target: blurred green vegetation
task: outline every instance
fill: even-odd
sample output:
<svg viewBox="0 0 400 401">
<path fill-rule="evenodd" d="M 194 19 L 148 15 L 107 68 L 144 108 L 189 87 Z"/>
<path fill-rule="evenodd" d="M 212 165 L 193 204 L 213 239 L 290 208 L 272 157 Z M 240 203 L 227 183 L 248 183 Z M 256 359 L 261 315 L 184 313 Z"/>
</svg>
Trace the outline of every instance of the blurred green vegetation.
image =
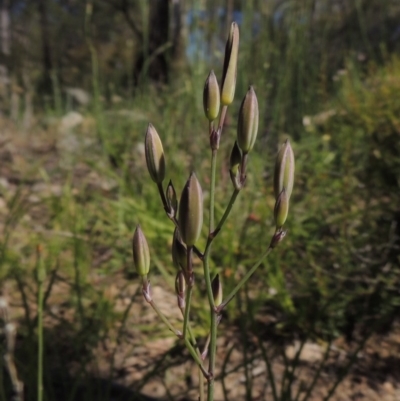
<svg viewBox="0 0 400 401">
<path fill-rule="evenodd" d="M 137 280 L 131 265 L 130 239 L 136 224 L 140 223 L 151 247 L 153 280 L 172 289 L 175 275 L 170 253 L 173 227 L 165 215 L 156 189 L 147 175 L 142 145 L 147 122 L 151 122 L 160 134 L 166 154 L 168 173 L 179 193 L 191 169 L 195 170 L 207 197 L 210 164 L 207 124 L 202 112 L 202 88 L 210 67 L 221 76 L 223 50 L 217 40 L 226 36 L 226 23 L 236 10 L 241 12 L 241 43 L 235 104 L 229 111 L 218 162 L 217 218 L 221 216 L 232 190 L 228 170 L 229 153 L 235 137 L 236 112 L 249 84 L 254 85 L 259 100 L 261 117 L 258 143 L 250 157 L 246 184 L 223 231 L 213 245 L 212 270 L 221 274 L 226 294 L 269 244 L 273 222 L 272 173 L 275 153 L 283 139 L 290 136 L 296 159 L 296 176 L 288 223 L 288 235 L 250 282 L 242 301 L 256 316 L 268 315 L 267 333 L 292 338 L 303 335 L 325 340 L 344 335 L 350 341 L 364 330 L 387 331 L 400 312 L 400 54 L 400 2 L 393 0 L 359 0 L 351 1 L 318 0 L 189 2 L 179 10 L 182 25 L 179 44 L 172 34 L 159 43 L 152 35 L 158 2 L 92 1 L 46 1 L 50 65 L 44 60 L 43 13 L 33 2 L 13 1 L 9 3 L 15 37 L 5 63 L 11 83 L 1 95 L 3 117 L 14 121 L 9 132 L 22 133 L 27 143 L 37 136 L 56 143 L 56 156 L 48 163 L 46 157 L 33 155 L 30 168 L 11 167 L 20 179 L 11 192 L 10 185 L 0 185 L 0 195 L 4 202 L 1 218 L 0 274 L 3 286 L 14 279 L 23 301 L 24 317 L 21 333 L 28 340 L 27 349 L 34 346 L 35 309 L 31 304 L 36 295 L 33 280 L 36 243 L 43 243 L 49 275 L 48 294 L 58 281 L 68 285 L 62 301 L 78 311 L 69 330 L 76 335 L 77 350 L 68 357 L 84 356 L 80 373 L 93 355 L 91 349 L 110 334 L 116 323 L 127 316 L 113 309 L 115 299 L 105 295 L 108 284 L 120 272 L 129 280 Z M 72 151 L 63 151 L 58 125 L 63 115 L 74 110 L 82 116 L 83 122 L 71 130 L 76 146 Z M 203 282 L 199 281 L 192 308 L 199 324 L 196 334 L 206 335 L 202 325 L 208 318 Z M 192 32 L 203 32 L 208 48 L 188 60 L 185 50 Z M 18 363 L 23 380 L 34 388 L 35 356 L 27 351 L 28 358 Z M 88 104 L 77 104 L 67 88 L 80 87 L 92 96 Z M 241 317 L 239 304 L 232 302 L 227 309 L 228 325 Z M 35 191 L 31 183 L 58 184 L 58 192 Z M 194 17 L 191 24 L 185 23 L 187 12 L 198 9 L 207 11 L 206 17 Z M 9 166 L 4 161 L 0 174 L 10 183 Z M 173 27 L 178 23 L 171 4 L 168 15 Z M 27 126 L 25 116 L 30 107 L 35 117 Z M 218 18 L 216 2 L 229 12 Z M 147 328 L 143 331 L 155 336 L 168 334 Z"/>
</svg>

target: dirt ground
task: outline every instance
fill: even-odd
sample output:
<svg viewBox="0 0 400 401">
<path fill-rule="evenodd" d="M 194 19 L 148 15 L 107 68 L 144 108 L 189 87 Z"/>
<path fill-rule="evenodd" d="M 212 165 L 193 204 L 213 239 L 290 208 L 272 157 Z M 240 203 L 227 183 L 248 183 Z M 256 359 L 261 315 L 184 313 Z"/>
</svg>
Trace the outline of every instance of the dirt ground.
<svg viewBox="0 0 400 401">
<path fill-rule="evenodd" d="M 106 338 L 101 338 L 93 348 L 90 358 L 85 359 L 86 352 L 77 347 L 79 334 L 61 322 L 55 314 L 62 315 L 66 321 L 74 322 L 76 313 L 53 299 L 49 304 L 51 317 L 46 318 L 46 366 L 53 372 L 59 372 L 67 366 L 70 373 L 67 380 L 55 374 L 54 383 L 61 379 L 64 384 L 78 375 L 80 364 L 85 361 L 85 373 L 81 386 L 93 386 L 97 389 L 111 378 L 113 385 L 109 400 L 141 399 L 140 396 L 149 396 L 148 400 L 198 400 L 198 370 L 180 340 L 176 339 L 158 320 L 154 312 L 142 298 L 138 284 L 126 284 L 124 277 L 114 277 L 110 292 L 117 310 L 125 310 L 130 305 L 129 316 L 124 325 L 117 323 Z M 391 332 L 381 336 L 376 334 L 370 338 L 366 346 L 358 355 L 349 373 L 339 385 L 331 400 L 337 401 L 374 400 L 400 401 L 400 324 L 395 324 Z M 267 367 L 261 353 L 256 334 L 250 334 L 245 357 L 243 344 L 239 328 L 227 322 L 221 324 L 219 330 L 217 368 L 217 381 L 214 400 L 245 400 L 247 392 L 246 383 L 251 381 L 251 400 L 273 400 Z M 340 337 L 334 342 L 309 401 L 323 400 L 358 344 L 349 345 Z M 292 394 L 296 394 L 300 389 L 301 401 L 323 360 L 327 344 L 306 342 L 300 355 L 298 367 L 294 374 Z M 280 351 L 284 351 L 288 361 L 292 362 L 299 347 L 300 341 L 278 344 L 266 338 L 263 342 L 269 356 L 278 394 L 286 366 Z M 175 297 L 171 292 L 156 284 L 153 289 L 154 299 L 176 327 L 180 327 L 182 320 L 177 310 Z M 10 315 L 21 323 L 23 312 L 21 299 L 11 296 Z M 142 332 L 141 328 L 150 326 L 154 335 Z M 62 285 L 58 285 L 53 289 L 59 296 L 63 291 Z M 22 363 L 23 355 L 22 350 L 16 357 Z M 60 349 L 64 355 L 60 359 Z M 75 401 L 86 399 L 77 397 Z"/>
</svg>

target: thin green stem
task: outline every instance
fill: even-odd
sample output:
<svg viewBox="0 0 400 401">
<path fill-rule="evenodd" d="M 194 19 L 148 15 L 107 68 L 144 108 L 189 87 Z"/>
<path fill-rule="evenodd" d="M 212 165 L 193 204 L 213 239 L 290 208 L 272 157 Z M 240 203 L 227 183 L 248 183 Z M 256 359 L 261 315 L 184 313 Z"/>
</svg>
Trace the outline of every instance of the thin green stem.
<svg viewBox="0 0 400 401">
<path fill-rule="evenodd" d="M 209 259 L 214 233 L 215 186 L 216 176 L 217 149 L 212 149 L 211 162 L 210 202 L 209 211 L 209 236 L 204 254 L 203 263 L 204 273 L 210 308 L 210 319 L 211 317 L 210 330 L 209 359 L 209 375 L 208 382 L 207 401 L 213 401 L 214 397 L 214 384 L 216 352 L 216 342 L 217 336 L 218 316 L 213 297 L 211 280 L 210 276 Z M 227 110 L 227 106 L 222 106 L 218 128 L 219 139 L 221 137 L 223 126 L 225 119 Z M 224 213 L 222 224 L 219 222 L 219 230 L 220 230 L 229 213 L 233 203 L 230 202 L 228 206 L 229 211 Z"/>
<path fill-rule="evenodd" d="M 186 293 L 185 308 L 184 313 L 183 332 L 183 337 L 184 339 L 187 337 L 186 334 L 188 330 L 188 327 L 190 327 L 189 321 L 190 319 L 189 315 L 190 309 L 191 295 L 192 297 L 193 287 L 191 286 L 189 286 Z"/>
<path fill-rule="evenodd" d="M 203 350 L 201 354 L 202 360 L 203 360 L 207 357 L 208 353 L 208 350 L 210 342 L 211 336 L 210 332 L 209 332 L 204 346 Z M 221 315 L 218 315 L 217 313 L 217 324 L 218 326 L 221 320 Z"/>
<path fill-rule="evenodd" d="M 208 373 L 203 366 L 201 358 L 196 352 L 189 339 L 182 336 L 182 333 L 175 329 L 166 317 L 161 311 L 155 303 L 153 299 L 148 302 L 160 318 L 169 329 L 179 338 L 183 338 L 184 340 L 185 344 L 189 351 L 189 352 L 201 370 L 203 374 L 207 379 L 209 375 Z"/>
<path fill-rule="evenodd" d="M 74 279 L 75 283 L 74 283 L 77 295 L 78 310 L 81 324 L 83 326 L 85 319 L 85 315 L 83 306 L 82 293 L 80 278 L 80 266 L 78 258 L 81 250 L 80 249 L 79 239 L 75 232 L 74 234 L 73 242 L 74 246 L 74 258 L 73 262 L 74 272 Z M 76 227 L 73 229 L 76 230 Z M 75 223 L 76 225 L 76 220 Z"/>
<path fill-rule="evenodd" d="M 216 148 L 212 150 L 211 167 L 211 176 L 210 191 L 209 222 L 209 233 L 212 233 L 214 229 L 214 224 L 215 192 L 216 170 L 217 152 Z"/>
<path fill-rule="evenodd" d="M 199 367 L 199 401 L 204 401 L 205 399 L 204 382 L 204 375 Z"/>
<path fill-rule="evenodd" d="M 205 378 L 207 378 L 209 377 L 209 373 L 207 371 L 204 367 L 201 359 L 192 345 L 189 339 L 186 338 L 184 341 L 187 348 L 188 348 L 189 352 L 201 371 Z"/>
<path fill-rule="evenodd" d="M 230 200 L 224 213 L 216 228 L 213 232 L 212 235 L 213 239 L 217 236 L 229 215 L 240 191 L 241 190 L 235 189 L 231 196 Z"/>
<path fill-rule="evenodd" d="M 164 323 L 177 337 L 181 338 L 182 334 L 180 331 L 175 329 L 166 317 L 161 311 L 152 299 L 149 303 L 150 305 L 155 311 L 160 318 Z"/>
<path fill-rule="evenodd" d="M 227 297 L 218 308 L 218 311 L 221 311 L 234 297 L 242 287 L 248 280 L 253 274 L 256 270 L 270 253 L 272 250 L 271 246 L 267 250 L 246 274 L 241 280 Z"/>
<path fill-rule="evenodd" d="M 195 348 L 197 354 L 200 359 L 201 360 L 202 360 L 201 353 L 200 349 L 197 343 L 195 336 L 191 327 L 190 322 L 189 322 L 187 326 L 187 329 L 189 334 L 190 340 Z M 200 394 L 199 401 L 204 401 L 205 399 L 204 386 L 204 378 L 205 376 L 199 365 L 199 392 Z M 182 316 L 184 316 L 184 312 L 185 313 L 183 309 L 181 309 Z"/>
<path fill-rule="evenodd" d="M 215 191 L 216 173 L 217 153 L 217 149 L 213 148 L 211 156 L 211 169 L 210 192 L 209 217 L 209 235 L 203 260 L 204 273 L 206 284 L 207 292 L 210 308 L 210 321 L 211 319 L 210 331 L 209 372 L 208 370 L 209 376 L 207 392 L 207 401 L 213 401 L 214 395 L 214 376 L 216 352 L 217 319 L 217 314 L 215 310 L 215 305 L 212 291 L 212 287 L 210 275 L 209 260 L 210 250 L 211 252 L 212 235 L 214 228 Z M 226 106 L 224 106 L 221 113 L 218 131 L 220 135 L 223 122 L 225 118 Z"/>
<path fill-rule="evenodd" d="M 164 209 L 168 214 L 169 208 L 168 204 L 162 185 L 162 183 L 157 183 L 157 187 L 163 204 Z"/>
<path fill-rule="evenodd" d="M 216 347 L 217 331 L 217 314 L 213 308 L 211 311 L 210 344 L 209 353 L 209 379 L 208 386 L 207 401 L 214 401 L 214 395 L 215 373 Z"/>
<path fill-rule="evenodd" d="M 246 324 L 248 319 L 247 314 L 247 308 L 245 308 L 246 312 L 246 316 L 244 315 L 243 310 L 242 297 L 240 293 L 236 299 L 237 303 L 237 307 L 240 312 L 240 331 L 241 339 L 243 354 L 243 359 L 245 378 L 245 382 L 246 400 L 251 401 L 252 397 L 251 395 L 252 385 L 252 376 L 249 367 L 248 352 L 249 354 L 248 334 L 246 331 Z M 245 290 L 246 303 L 248 306 L 247 288 Z"/>
<path fill-rule="evenodd" d="M 228 106 L 223 106 L 221 111 L 220 118 L 218 126 L 218 130 L 221 136 L 226 115 L 227 109 Z"/>
<path fill-rule="evenodd" d="M 187 328 L 190 317 L 190 310 L 191 298 L 193 290 L 194 280 L 194 276 L 192 262 L 193 246 L 189 246 L 191 247 L 187 247 L 187 288 L 185 305 L 185 309 L 183 327 L 183 338 L 186 339 Z"/>
<path fill-rule="evenodd" d="M 211 311 L 214 312 L 215 308 L 215 306 L 213 296 L 211 280 L 210 276 L 209 261 L 210 246 L 212 241 L 211 237 L 209 237 L 204 255 L 203 262 L 204 276 L 206 284 L 206 289 L 209 302 Z"/>
<path fill-rule="evenodd" d="M 43 263 L 40 246 L 38 249 L 38 264 L 37 271 L 38 293 L 38 318 L 38 360 L 37 389 L 38 393 L 37 398 L 38 401 L 43 401 L 43 358 L 44 352 L 43 329 L 43 315 L 44 293 L 45 268 L 44 269 Z"/>
<path fill-rule="evenodd" d="M 209 356 L 210 354 L 209 363 L 209 374 L 207 390 L 207 401 L 213 401 L 214 395 L 214 378 L 216 346 L 216 318 L 215 305 L 213 296 L 211 279 L 210 274 L 209 261 L 209 257 L 211 249 L 212 238 L 211 233 L 212 233 L 213 217 L 211 217 L 211 201 L 210 203 L 210 234 L 207 243 L 205 251 L 203 260 L 204 276 L 205 277 L 207 294 L 209 302 L 210 310 L 210 317 L 211 321 L 210 328 L 210 341 L 209 350 L 210 348 Z M 211 193 L 214 193 L 214 189 L 211 185 Z"/>
</svg>

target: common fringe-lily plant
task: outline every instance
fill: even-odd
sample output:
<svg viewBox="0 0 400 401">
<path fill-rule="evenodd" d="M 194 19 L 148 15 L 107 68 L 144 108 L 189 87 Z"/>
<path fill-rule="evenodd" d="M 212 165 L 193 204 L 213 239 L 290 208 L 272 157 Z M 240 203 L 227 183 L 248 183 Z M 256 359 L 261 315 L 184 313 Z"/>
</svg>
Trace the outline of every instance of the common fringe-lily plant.
<svg viewBox="0 0 400 401">
<path fill-rule="evenodd" d="M 211 154 L 211 168 L 208 234 L 205 249 L 201 250 L 195 246 L 201 234 L 203 223 L 203 195 L 201 186 L 194 172 L 191 172 L 178 201 L 175 189 L 170 180 L 164 191 L 166 163 L 162 142 L 155 128 L 149 123 L 145 138 L 145 153 L 148 170 L 152 179 L 157 185 L 163 206 L 167 215 L 176 226 L 172 244 L 173 261 L 178 270 L 175 285 L 178 306 L 183 316 L 183 327 L 179 330 L 174 327 L 154 302 L 148 277 L 150 266 L 150 254 L 146 238 L 140 227 L 137 227 L 133 237 L 133 256 L 135 268 L 142 280 L 142 289 L 144 297 L 167 326 L 177 337 L 183 340 L 189 352 L 198 366 L 200 379 L 199 392 L 199 401 L 213 401 L 214 394 L 217 328 L 221 318 L 222 311 L 244 285 L 273 249 L 285 236 L 284 224 L 288 215 L 290 198 L 294 180 L 294 157 L 290 142 L 286 141 L 277 155 L 274 177 L 274 189 L 276 202 L 274 210 L 276 229 L 266 250 L 231 292 L 224 299 L 222 285 L 218 275 L 211 279 L 209 264 L 212 244 L 222 229 L 240 192 L 243 188 L 246 180 L 246 170 L 250 153 L 256 141 L 259 119 L 259 111 L 257 97 L 253 87 L 249 88 L 240 106 L 237 128 L 237 137 L 233 144 L 230 159 L 230 174 L 233 187 L 232 195 L 220 220 L 216 224 L 214 219 L 216 176 L 216 161 L 227 109 L 233 102 L 236 83 L 239 42 L 239 26 L 233 22 L 226 45 L 222 79 L 220 88 L 213 70 L 205 81 L 203 96 L 204 113 L 209 123 L 209 134 Z M 203 278 L 206 286 L 210 315 L 209 335 L 203 350 L 199 347 L 190 325 L 190 304 L 195 280 L 193 268 L 193 260 L 194 254 L 203 262 Z"/>
</svg>

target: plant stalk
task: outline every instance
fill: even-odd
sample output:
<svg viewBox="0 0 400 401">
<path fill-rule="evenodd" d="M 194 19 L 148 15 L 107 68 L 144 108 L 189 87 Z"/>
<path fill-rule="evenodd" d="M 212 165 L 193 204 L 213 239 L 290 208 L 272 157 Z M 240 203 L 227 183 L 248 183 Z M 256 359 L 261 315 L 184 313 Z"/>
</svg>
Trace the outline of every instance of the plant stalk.
<svg viewBox="0 0 400 401">
<path fill-rule="evenodd" d="M 187 329 L 190 317 L 190 308 L 191 298 L 193 290 L 194 280 L 194 276 L 192 262 L 193 246 L 187 248 L 187 268 L 188 272 L 187 283 L 187 289 L 185 305 L 183 328 L 183 339 L 187 339 Z"/>
<path fill-rule="evenodd" d="M 179 338 L 183 338 L 182 333 L 179 332 L 181 331 L 176 330 L 154 302 L 154 300 L 150 300 L 152 301 L 148 301 L 148 302 L 160 318 L 171 331 Z M 201 358 L 196 352 L 188 338 L 184 338 L 184 340 L 185 344 L 189 351 L 189 352 L 201 370 L 204 376 L 204 377 L 208 378 L 209 374 L 203 366 Z"/>
<path fill-rule="evenodd" d="M 210 318 L 211 322 L 210 327 L 210 336 L 209 367 L 208 374 L 209 372 L 209 377 L 207 389 L 207 401 L 213 401 L 214 395 L 214 377 L 216 350 L 217 320 L 217 315 L 215 310 L 215 306 L 212 289 L 209 265 L 209 257 L 211 249 L 212 235 L 214 228 L 214 210 L 216 170 L 217 150 L 212 148 L 211 163 L 210 201 L 209 210 L 209 235 L 203 261 L 204 273 L 210 309 Z M 222 113 L 220 119 L 220 125 L 222 120 Z M 223 112 L 225 108 L 221 111 Z M 221 132 L 219 128 L 219 133 Z"/>
<path fill-rule="evenodd" d="M 43 358 L 44 352 L 43 329 L 43 315 L 44 293 L 44 282 L 46 273 L 44 268 L 43 263 L 41 252 L 41 247 L 39 246 L 37 247 L 38 261 L 37 273 L 38 291 L 38 310 L 37 315 L 38 323 L 38 362 L 37 385 L 37 401 L 43 401 Z"/>
<path fill-rule="evenodd" d="M 271 246 L 267 250 L 246 274 L 241 280 L 227 297 L 218 308 L 217 308 L 219 312 L 222 311 L 225 306 L 231 301 L 241 288 L 248 280 L 265 259 L 270 253 L 272 250 Z"/>
<path fill-rule="evenodd" d="M 212 233 L 212 239 L 213 239 L 217 236 L 229 215 L 240 191 L 241 190 L 235 189 L 231 196 L 230 200 L 224 213 L 216 228 Z"/>
</svg>

